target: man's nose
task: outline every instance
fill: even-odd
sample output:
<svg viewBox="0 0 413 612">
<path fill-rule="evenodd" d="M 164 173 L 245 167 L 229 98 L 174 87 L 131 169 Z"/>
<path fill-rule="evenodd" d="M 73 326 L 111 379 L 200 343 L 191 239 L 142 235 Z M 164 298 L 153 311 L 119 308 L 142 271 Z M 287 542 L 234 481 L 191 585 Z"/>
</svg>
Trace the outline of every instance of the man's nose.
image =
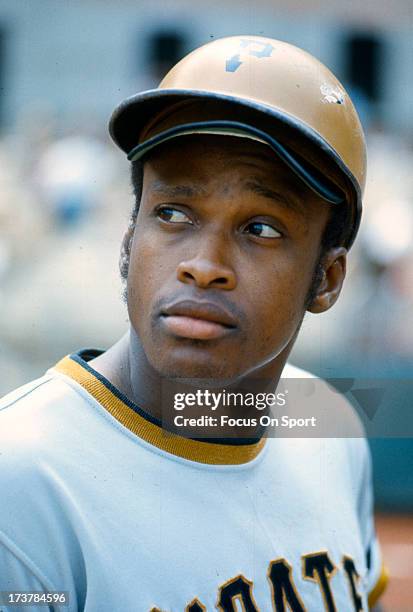
<svg viewBox="0 0 413 612">
<path fill-rule="evenodd" d="M 235 271 L 224 261 L 220 255 L 222 249 L 214 248 L 214 245 L 210 243 L 208 248 L 198 252 L 195 256 L 179 263 L 177 270 L 177 274 L 178 280 L 186 284 L 193 284 L 201 288 L 217 288 L 227 290 L 232 290 L 237 286 L 237 281 Z"/>
</svg>

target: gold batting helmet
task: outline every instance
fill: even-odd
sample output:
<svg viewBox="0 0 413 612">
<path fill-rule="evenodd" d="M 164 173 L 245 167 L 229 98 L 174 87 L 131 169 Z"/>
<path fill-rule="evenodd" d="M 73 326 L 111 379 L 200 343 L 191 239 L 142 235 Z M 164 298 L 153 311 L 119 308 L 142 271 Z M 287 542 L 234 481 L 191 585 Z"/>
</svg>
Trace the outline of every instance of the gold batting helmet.
<svg viewBox="0 0 413 612">
<path fill-rule="evenodd" d="M 348 248 L 352 245 L 360 223 L 362 195 L 365 183 L 366 165 L 365 139 L 358 115 L 345 89 L 330 70 L 308 53 L 287 43 L 268 38 L 253 36 L 235 36 L 216 40 L 193 51 L 174 66 L 156 89 L 143 92 L 127 98 L 113 112 L 109 127 L 110 133 L 115 142 L 128 156 L 131 161 L 141 159 L 148 151 L 169 139 L 188 134 L 201 133 L 224 134 L 251 138 L 265 143 L 320 197 L 334 205 L 347 205 L 349 209 L 349 222 L 342 235 L 342 244 Z"/>
</svg>

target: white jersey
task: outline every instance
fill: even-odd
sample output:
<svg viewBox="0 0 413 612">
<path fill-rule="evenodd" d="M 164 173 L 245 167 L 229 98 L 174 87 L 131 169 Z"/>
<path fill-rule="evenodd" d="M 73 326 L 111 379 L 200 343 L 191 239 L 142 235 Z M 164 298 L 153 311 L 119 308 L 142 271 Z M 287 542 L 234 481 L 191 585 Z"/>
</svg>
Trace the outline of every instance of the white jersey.
<svg viewBox="0 0 413 612">
<path fill-rule="evenodd" d="M 200 612 L 206 610 L 261 612 L 290 610 L 301 612 L 366 610 L 382 588 L 381 560 L 373 525 L 370 462 L 365 438 L 305 439 L 277 438 L 246 444 L 222 444 L 193 440 L 167 433 L 86 363 L 86 353 L 66 357 L 43 377 L 10 394 L 0 402 L 0 591 L 69 592 L 69 605 L 61 608 L 24 606 L 21 610 L 55 610 L 98 612 Z M 311 376 L 288 365 L 282 376 Z M 20 609 L 0 604 L 0 611 Z"/>
</svg>

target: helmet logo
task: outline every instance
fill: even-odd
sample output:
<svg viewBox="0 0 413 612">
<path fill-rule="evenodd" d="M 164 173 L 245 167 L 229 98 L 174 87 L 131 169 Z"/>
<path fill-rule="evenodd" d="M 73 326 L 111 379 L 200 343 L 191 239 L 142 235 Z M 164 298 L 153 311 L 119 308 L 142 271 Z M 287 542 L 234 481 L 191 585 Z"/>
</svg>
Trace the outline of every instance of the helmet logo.
<svg viewBox="0 0 413 612">
<path fill-rule="evenodd" d="M 325 84 L 320 87 L 321 94 L 323 95 L 322 102 L 325 103 L 344 104 L 344 94 L 339 88 L 335 88 L 332 86 Z"/>
<path fill-rule="evenodd" d="M 270 57 L 274 49 L 273 45 L 267 42 L 244 39 L 240 39 L 240 52 L 234 55 L 226 60 L 226 72 L 234 72 L 242 65 L 241 56 L 246 54 L 252 56 L 259 58 Z"/>
</svg>

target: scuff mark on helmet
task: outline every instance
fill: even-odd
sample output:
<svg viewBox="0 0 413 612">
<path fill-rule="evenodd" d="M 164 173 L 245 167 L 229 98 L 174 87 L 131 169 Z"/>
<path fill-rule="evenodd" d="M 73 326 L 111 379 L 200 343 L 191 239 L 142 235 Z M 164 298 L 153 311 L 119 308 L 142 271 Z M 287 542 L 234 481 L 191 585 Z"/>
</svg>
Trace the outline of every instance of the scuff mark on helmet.
<svg viewBox="0 0 413 612">
<path fill-rule="evenodd" d="M 329 85 L 325 84 L 320 86 L 320 90 L 323 96 L 322 101 L 323 103 L 344 104 L 344 92 L 339 89 Z"/>
</svg>

